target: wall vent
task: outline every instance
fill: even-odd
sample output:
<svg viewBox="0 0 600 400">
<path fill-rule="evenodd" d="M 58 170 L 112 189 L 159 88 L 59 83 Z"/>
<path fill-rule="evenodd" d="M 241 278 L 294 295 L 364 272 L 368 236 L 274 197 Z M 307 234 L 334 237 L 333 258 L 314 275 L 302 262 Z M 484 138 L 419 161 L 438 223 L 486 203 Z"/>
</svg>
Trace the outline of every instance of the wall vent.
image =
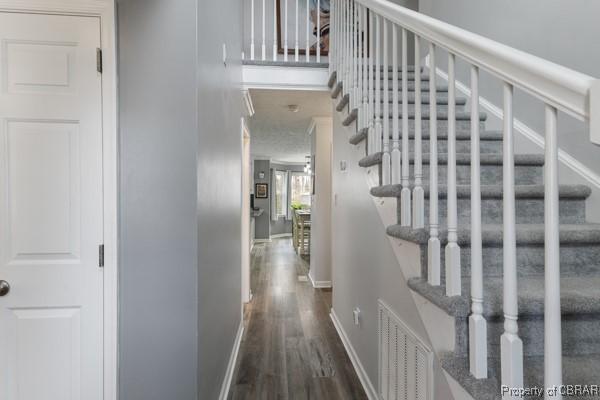
<svg viewBox="0 0 600 400">
<path fill-rule="evenodd" d="M 433 400 L 433 353 L 400 319 L 385 302 L 379 299 L 379 392 L 382 400 Z"/>
</svg>

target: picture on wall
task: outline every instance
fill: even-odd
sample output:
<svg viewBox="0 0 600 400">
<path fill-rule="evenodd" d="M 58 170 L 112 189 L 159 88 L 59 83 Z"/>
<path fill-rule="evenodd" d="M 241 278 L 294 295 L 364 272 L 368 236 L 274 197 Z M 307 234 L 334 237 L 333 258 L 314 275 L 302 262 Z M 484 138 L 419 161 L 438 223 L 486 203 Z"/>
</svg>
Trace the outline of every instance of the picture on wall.
<svg viewBox="0 0 600 400">
<path fill-rule="evenodd" d="M 309 12 L 308 32 L 310 55 L 316 55 L 317 46 L 320 46 L 320 53 L 323 57 L 328 55 L 329 47 L 330 11 L 330 0 L 277 0 L 277 36 L 278 50 L 279 54 L 283 54 L 285 47 L 285 34 L 287 26 L 288 35 L 287 40 L 288 46 L 288 55 L 295 55 L 295 44 L 297 39 L 299 48 L 299 55 L 306 55 L 307 19 L 307 7 Z M 296 31 L 298 36 L 296 39 Z"/>
<path fill-rule="evenodd" d="M 268 198 L 268 183 L 256 183 L 255 186 L 255 198 L 264 199 Z"/>
</svg>

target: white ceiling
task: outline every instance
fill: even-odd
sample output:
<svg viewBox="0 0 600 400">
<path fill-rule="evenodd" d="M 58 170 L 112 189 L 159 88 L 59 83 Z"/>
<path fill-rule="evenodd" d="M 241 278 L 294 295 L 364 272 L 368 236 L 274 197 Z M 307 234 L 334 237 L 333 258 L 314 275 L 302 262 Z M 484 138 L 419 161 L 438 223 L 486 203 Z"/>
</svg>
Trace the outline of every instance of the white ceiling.
<svg viewBox="0 0 600 400">
<path fill-rule="evenodd" d="M 251 137 L 251 151 L 253 158 L 262 158 L 285 162 L 294 162 L 301 163 L 305 161 L 305 156 L 310 154 L 310 147 L 311 141 L 307 131 L 310 125 L 312 117 L 331 116 L 331 101 L 328 92 L 279 90 L 257 90 L 250 90 L 255 113 L 249 120 L 248 125 Z M 287 107 L 292 104 L 299 105 L 298 113 L 290 112 Z"/>
</svg>

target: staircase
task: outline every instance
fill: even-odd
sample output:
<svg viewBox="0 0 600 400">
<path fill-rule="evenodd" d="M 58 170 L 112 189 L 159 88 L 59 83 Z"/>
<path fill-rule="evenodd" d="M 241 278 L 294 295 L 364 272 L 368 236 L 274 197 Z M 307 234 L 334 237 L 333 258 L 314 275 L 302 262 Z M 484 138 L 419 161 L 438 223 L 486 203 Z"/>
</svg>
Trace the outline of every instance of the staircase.
<svg viewBox="0 0 600 400">
<path fill-rule="evenodd" d="M 502 393 L 502 385 L 512 388 L 550 388 L 566 384 L 557 395 L 545 398 L 573 398 L 600 399 L 600 226 L 586 221 L 586 200 L 592 192 L 588 186 L 570 184 L 558 185 L 557 171 L 556 120 L 557 107 L 574 115 L 574 99 L 566 99 L 558 86 L 548 92 L 543 79 L 527 88 L 546 103 L 547 137 L 546 154 L 513 154 L 512 90 L 521 79 L 504 80 L 507 72 L 523 53 L 484 39 L 382 0 L 333 1 L 333 54 L 329 87 L 343 125 L 353 130 L 348 144 L 366 148 L 359 166 L 378 170 L 379 185 L 369 189 L 372 197 L 397 199 L 397 224 L 386 227 L 388 236 L 417 244 L 421 250 L 421 276 L 408 280 L 409 287 L 455 320 L 455 351 L 438 354 L 442 367 L 475 399 L 540 398 L 536 393 Z M 478 102 L 455 96 L 454 61 L 455 54 L 476 62 L 487 44 L 487 51 L 499 58 L 480 60 L 504 81 L 504 130 L 486 130 L 486 115 L 479 112 Z M 557 85 L 567 86 L 575 79 L 590 90 L 582 90 L 583 103 L 588 102 L 595 80 L 529 55 L 521 60 L 527 71 L 512 71 L 514 77 L 556 69 L 568 77 Z M 429 68 L 421 67 L 421 34 L 427 34 L 432 46 L 440 46 L 449 52 L 449 84 L 436 84 L 435 59 L 429 51 Z M 415 35 L 415 66 L 408 65 L 406 49 L 407 33 Z M 478 65 L 472 63 L 472 99 L 478 100 Z M 575 111 L 594 127 L 593 107 Z M 446 261 L 444 248 L 450 243 L 459 252 Z M 512 51 L 517 58 L 501 59 Z M 398 46 L 397 34 L 402 33 L 402 46 Z M 452 41 L 444 41 L 443 29 Z M 400 161 L 394 158 L 394 152 L 401 155 Z"/>
</svg>

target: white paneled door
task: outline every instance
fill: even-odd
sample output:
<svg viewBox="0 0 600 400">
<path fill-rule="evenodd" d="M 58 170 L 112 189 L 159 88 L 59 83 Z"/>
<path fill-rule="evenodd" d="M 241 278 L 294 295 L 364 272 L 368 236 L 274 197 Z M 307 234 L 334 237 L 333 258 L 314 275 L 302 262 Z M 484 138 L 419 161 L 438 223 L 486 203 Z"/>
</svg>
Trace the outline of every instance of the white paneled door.
<svg viewBox="0 0 600 400">
<path fill-rule="evenodd" d="M 0 297 L 0 400 L 98 400 L 102 398 L 103 337 L 102 332 L 102 270 L 99 266 L 99 245 L 103 242 L 101 74 L 97 70 L 97 50 L 100 46 L 100 23 L 99 18 L 0 12 L 0 294 L 10 286 L 9 292 Z"/>
</svg>

